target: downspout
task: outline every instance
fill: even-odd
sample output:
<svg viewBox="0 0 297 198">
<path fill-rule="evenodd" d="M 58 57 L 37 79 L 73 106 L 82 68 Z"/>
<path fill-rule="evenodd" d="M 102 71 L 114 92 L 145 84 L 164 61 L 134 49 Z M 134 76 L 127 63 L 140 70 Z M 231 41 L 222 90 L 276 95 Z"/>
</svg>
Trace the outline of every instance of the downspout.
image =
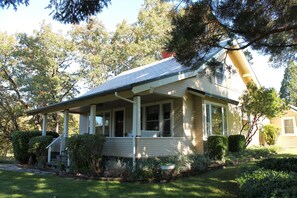
<svg viewBox="0 0 297 198">
<path fill-rule="evenodd" d="M 133 119 L 132 132 L 132 139 L 133 155 L 132 159 L 133 167 L 133 171 L 135 170 L 136 166 L 136 125 L 134 120 Z M 123 100 L 133 104 L 133 118 L 136 115 L 135 110 L 135 108 L 136 102 L 132 100 L 130 100 L 119 95 L 118 94 L 117 92 L 114 93 L 115 97 L 116 97 Z M 136 119 L 135 117 L 134 119 Z"/>
</svg>

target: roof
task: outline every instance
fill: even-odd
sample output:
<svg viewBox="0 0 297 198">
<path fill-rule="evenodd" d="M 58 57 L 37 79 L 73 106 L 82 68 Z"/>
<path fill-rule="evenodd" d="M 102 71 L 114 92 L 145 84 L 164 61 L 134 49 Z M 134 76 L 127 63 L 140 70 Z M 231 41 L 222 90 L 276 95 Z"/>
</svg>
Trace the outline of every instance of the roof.
<svg viewBox="0 0 297 198">
<path fill-rule="evenodd" d="M 184 73 L 193 71 L 198 69 L 190 67 L 185 66 L 176 61 L 175 57 L 172 57 L 143 66 L 139 67 L 123 72 L 117 76 L 94 88 L 82 95 L 76 98 L 66 101 L 59 103 L 54 104 L 44 107 L 28 111 L 27 114 L 33 114 L 45 112 L 53 112 L 59 110 L 57 109 L 63 110 L 63 108 L 70 107 L 78 104 L 78 102 L 87 100 L 93 97 L 96 97 L 114 93 L 114 92 L 126 90 L 131 90 L 135 86 L 140 85 L 157 80 Z M 205 57 L 206 62 L 209 60 L 224 50 L 225 49 L 219 48 L 213 48 Z M 220 43 L 222 47 L 228 45 L 228 40 L 226 40 Z"/>
<path fill-rule="evenodd" d="M 115 77 L 96 87 L 81 96 L 86 96 L 94 94 L 98 94 L 108 90 L 115 90 L 119 88 L 140 83 L 142 82 L 146 82 L 153 79 L 161 78 L 167 76 L 185 71 L 191 69 L 191 67 L 188 67 L 184 66 L 177 62 L 175 58 L 171 57 L 166 59 L 150 64 L 126 71 Z"/>
</svg>

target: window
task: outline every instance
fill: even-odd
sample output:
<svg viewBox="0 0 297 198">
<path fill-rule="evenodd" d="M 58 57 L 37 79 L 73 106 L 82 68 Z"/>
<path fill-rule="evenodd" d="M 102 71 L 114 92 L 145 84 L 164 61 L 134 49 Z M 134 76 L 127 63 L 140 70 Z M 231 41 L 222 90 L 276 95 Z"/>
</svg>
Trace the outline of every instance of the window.
<svg viewBox="0 0 297 198">
<path fill-rule="evenodd" d="M 283 133 L 286 135 L 294 135 L 295 131 L 295 118 L 293 117 L 289 117 L 291 118 L 284 118 L 282 119 L 283 123 Z"/>
<path fill-rule="evenodd" d="M 141 115 L 142 125 L 142 129 L 145 130 L 160 131 L 161 135 L 166 137 L 171 136 L 171 130 L 172 120 L 171 111 L 172 113 L 171 107 L 171 103 L 161 103 L 163 104 L 151 105 L 146 105 L 142 108 Z"/>
<path fill-rule="evenodd" d="M 96 133 L 101 134 L 102 134 L 107 137 L 109 136 L 110 132 L 110 113 L 108 112 L 104 112 L 106 113 L 97 114 L 96 117 L 96 124 L 95 129 L 96 127 Z"/>
<path fill-rule="evenodd" d="M 223 66 L 219 66 L 215 71 L 215 83 L 218 84 L 222 85 L 225 84 L 226 80 L 225 67 Z"/>
<path fill-rule="evenodd" d="M 227 111 L 226 107 L 216 104 L 207 103 L 205 106 L 205 114 L 204 112 L 205 119 L 204 117 L 205 123 L 205 131 L 204 136 L 206 137 L 210 135 L 227 135 Z"/>
<path fill-rule="evenodd" d="M 146 130 L 154 130 L 158 131 L 159 129 L 159 105 L 155 105 L 151 106 L 147 106 L 146 109 Z"/>
</svg>

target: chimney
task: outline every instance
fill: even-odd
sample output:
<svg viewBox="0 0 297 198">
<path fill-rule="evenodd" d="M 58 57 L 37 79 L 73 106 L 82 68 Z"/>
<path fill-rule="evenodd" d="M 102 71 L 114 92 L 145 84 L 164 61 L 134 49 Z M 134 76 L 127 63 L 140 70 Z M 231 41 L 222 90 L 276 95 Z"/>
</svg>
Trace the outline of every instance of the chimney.
<svg viewBox="0 0 297 198">
<path fill-rule="evenodd" d="M 176 53 L 172 52 L 163 51 L 161 54 L 162 58 L 164 59 L 175 56 L 175 54 Z"/>
</svg>

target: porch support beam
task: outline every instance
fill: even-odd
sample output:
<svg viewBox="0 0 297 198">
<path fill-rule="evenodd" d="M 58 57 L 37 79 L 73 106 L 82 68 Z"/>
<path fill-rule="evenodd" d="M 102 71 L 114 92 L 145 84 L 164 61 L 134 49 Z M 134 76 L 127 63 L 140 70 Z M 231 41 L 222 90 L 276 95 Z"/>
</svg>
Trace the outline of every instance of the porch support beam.
<svg viewBox="0 0 297 198">
<path fill-rule="evenodd" d="M 135 135 L 137 136 L 141 136 L 141 98 L 140 96 L 136 96 L 132 99 L 134 99 L 133 108 L 133 124 L 135 131 Z"/>
<path fill-rule="evenodd" d="M 91 134 L 95 134 L 95 130 L 96 116 L 96 105 L 91 105 L 90 108 L 90 129 L 89 133 Z"/>
<path fill-rule="evenodd" d="M 79 134 L 89 133 L 88 132 L 88 118 L 89 118 L 87 114 L 80 114 L 79 125 Z"/>
<path fill-rule="evenodd" d="M 42 114 L 42 136 L 46 136 L 46 132 L 47 128 L 46 130 L 47 126 L 47 114 Z"/>
</svg>

